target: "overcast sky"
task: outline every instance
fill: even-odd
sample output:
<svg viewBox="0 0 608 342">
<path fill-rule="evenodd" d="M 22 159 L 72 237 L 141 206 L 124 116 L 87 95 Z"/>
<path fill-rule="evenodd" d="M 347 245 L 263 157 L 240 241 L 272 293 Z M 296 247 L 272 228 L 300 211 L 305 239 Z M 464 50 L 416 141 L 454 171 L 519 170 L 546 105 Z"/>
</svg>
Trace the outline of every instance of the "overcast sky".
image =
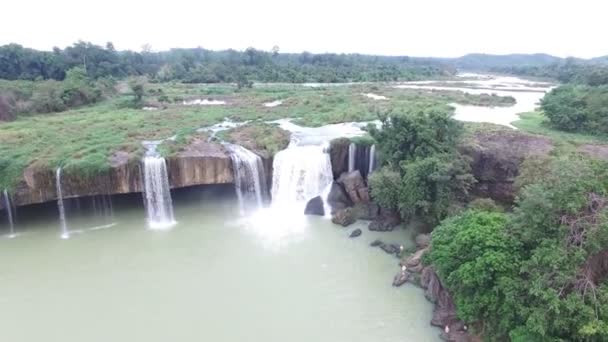
<svg viewBox="0 0 608 342">
<path fill-rule="evenodd" d="M 152 0 L 144 1 L 122 0 L 89 1 L 59 0 L 6 0 L 1 4 L 0 44 L 14 42 L 30 47 L 49 50 L 54 46 L 65 47 L 80 39 L 102 45 L 111 40 L 117 49 L 141 50 L 143 44 L 150 44 L 155 51 L 176 47 L 193 47 L 200 46 L 211 49 L 242 49 L 251 46 L 268 51 L 277 44 L 283 52 L 353 52 L 377 54 L 423 56 L 458 56 L 472 52 L 494 53 L 498 54 L 543 52 L 561 56 L 591 57 L 608 54 L 608 22 L 605 18 L 608 10 L 608 1 L 604 0 L 395 0 L 351 1 L 321 0 L 201 0 L 196 1 L 174 0 Z"/>
</svg>

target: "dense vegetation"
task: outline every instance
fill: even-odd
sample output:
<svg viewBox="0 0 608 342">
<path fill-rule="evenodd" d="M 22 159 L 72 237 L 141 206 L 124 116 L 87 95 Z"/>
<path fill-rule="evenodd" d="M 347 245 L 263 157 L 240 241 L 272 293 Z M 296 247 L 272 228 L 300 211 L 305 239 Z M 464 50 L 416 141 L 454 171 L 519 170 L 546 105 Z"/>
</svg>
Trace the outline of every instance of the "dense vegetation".
<svg viewBox="0 0 608 342">
<path fill-rule="evenodd" d="M 370 185 L 373 197 L 384 207 L 398 209 L 404 218 L 409 219 L 416 215 L 421 216 L 431 223 L 435 223 L 444 218 L 458 205 L 466 199 L 469 189 L 474 182 L 474 178 L 470 173 L 469 163 L 460 154 L 455 147 L 462 129 L 462 124 L 453 119 L 449 111 L 431 107 L 411 110 L 407 112 L 381 115 L 382 129 L 371 128 L 370 134 L 377 142 L 387 166 L 370 176 Z"/>
<path fill-rule="evenodd" d="M 552 125 L 557 128 L 565 131 L 576 132 L 586 132 L 598 134 L 604 134 L 608 133 L 608 85 L 596 87 L 580 85 L 564 85 L 553 90 L 543 98 L 541 107 L 547 117 Z"/>
<path fill-rule="evenodd" d="M 433 233 L 433 247 L 429 258 L 456 300 L 459 317 L 474 324 L 487 338 L 500 340 L 509 337 L 514 341 L 605 341 L 608 337 L 608 286 L 606 279 L 608 268 L 608 224 L 606 166 L 575 158 L 569 158 L 530 164 L 535 168 L 544 164 L 543 172 L 523 172 L 524 178 L 519 181 L 523 186 L 514 212 L 510 214 L 473 210 L 444 221 Z"/>
<path fill-rule="evenodd" d="M 153 52 L 147 47 L 142 52 L 124 51 L 117 51 L 110 42 L 104 47 L 84 42 L 79 42 L 64 49 L 55 48 L 52 52 L 28 49 L 16 44 L 0 46 L 0 79 L 17 80 L 63 80 L 69 70 L 75 67 L 82 67 L 88 77 L 95 79 L 107 77 L 120 78 L 128 76 L 147 76 L 151 79 L 162 81 L 176 80 L 189 83 L 209 83 L 230 82 L 248 85 L 250 81 L 269 82 L 289 82 L 294 83 L 311 82 L 389 81 L 418 79 L 427 77 L 453 74 L 453 70 L 445 67 L 438 62 L 406 57 L 371 56 L 355 54 L 313 54 L 305 52 L 300 54 L 281 54 L 276 46 L 271 53 L 250 48 L 245 51 L 228 50 L 224 51 L 212 51 L 201 48 L 187 49 L 174 49 L 162 52 Z"/>
</svg>

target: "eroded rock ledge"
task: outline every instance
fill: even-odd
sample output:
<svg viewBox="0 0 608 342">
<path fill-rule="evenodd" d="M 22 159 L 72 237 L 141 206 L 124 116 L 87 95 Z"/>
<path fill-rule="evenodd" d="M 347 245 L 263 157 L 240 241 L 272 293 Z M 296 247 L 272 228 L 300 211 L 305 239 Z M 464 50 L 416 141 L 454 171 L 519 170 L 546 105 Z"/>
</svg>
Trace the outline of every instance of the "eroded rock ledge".
<svg viewBox="0 0 608 342">
<path fill-rule="evenodd" d="M 167 158 L 170 188 L 178 188 L 196 185 L 217 184 L 226 184 L 234 182 L 232 164 L 229 154 L 221 144 L 207 142 L 200 140 L 194 140 L 189 146 L 174 156 Z M 110 167 L 107 172 L 103 172 L 89 177 L 72 174 L 68 170 L 62 173 L 62 185 L 64 198 L 109 194 L 122 194 L 138 192 L 142 192 L 142 175 L 141 160 L 132 158 L 127 152 L 118 152 L 110 157 Z M 23 178 L 12 195 L 15 205 L 26 205 L 56 200 L 55 170 L 32 165 L 25 170 Z M 265 165 L 269 164 L 266 160 Z"/>
</svg>

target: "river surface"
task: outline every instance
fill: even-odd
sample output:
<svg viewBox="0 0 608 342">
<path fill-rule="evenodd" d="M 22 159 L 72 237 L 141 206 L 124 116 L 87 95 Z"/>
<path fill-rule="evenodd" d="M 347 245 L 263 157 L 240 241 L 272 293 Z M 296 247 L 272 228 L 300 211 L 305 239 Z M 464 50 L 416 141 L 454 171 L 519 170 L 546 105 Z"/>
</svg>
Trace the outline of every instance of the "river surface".
<svg viewBox="0 0 608 342">
<path fill-rule="evenodd" d="M 0 257 L 3 261 L 0 271 L 0 336 L 2 341 L 60 341 L 65 342 L 152 341 L 262 341 L 266 342 L 355 341 L 438 341 L 439 330 L 429 326 L 433 307 L 424 297 L 422 290 L 409 284 L 397 289 L 390 285 L 397 268 L 397 259 L 368 244 L 374 239 L 411 245 L 412 230 L 402 229 L 389 233 L 370 233 L 361 222 L 346 229 L 337 227 L 323 217 L 305 217 L 298 213 L 268 209 L 239 216 L 238 204 L 231 187 L 208 187 L 173 191 L 176 224 L 170 231 L 152 231 L 147 229 L 141 195 L 114 197 L 112 215 L 96 216 L 84 213 L 68 202 L 67 219 L 71 234 L 69 239 L 61 240 L 56 208 L 53 204 L 26 209 L 19 209 L 18 237 L 0 239 Z M 350 240 L 347 235 L 356 227 L 362 228 L 363 236 Z M 2 221 L 0 229 L 9 230 Z"/>
<path fill-rule="evenodd" d="M 418 89 L 430 91 L 437 90 L 459 91 L 474 95 L 487 94 L 495 94 L 499 96 L 512 96 L 517 102 L 511 106 L 501 106 L 491 107 L 456 104 L 456 103 L 450 105 L 455 108 L 454 118 L 461 121 L 492 123 L 516 128 L 511 124 L 519 119 L 519 114 L 534 111 L 538 106 L 540 101 L 544 96 L 555 85 L 545 82 L 537 82 L 511 76 L 486 75 L 469 73 L 459 74 L 459 79 L 443 81 L 428 81 L 408 82 L 395 86 L 395 88 L 406 89 Z"/>
</svg>

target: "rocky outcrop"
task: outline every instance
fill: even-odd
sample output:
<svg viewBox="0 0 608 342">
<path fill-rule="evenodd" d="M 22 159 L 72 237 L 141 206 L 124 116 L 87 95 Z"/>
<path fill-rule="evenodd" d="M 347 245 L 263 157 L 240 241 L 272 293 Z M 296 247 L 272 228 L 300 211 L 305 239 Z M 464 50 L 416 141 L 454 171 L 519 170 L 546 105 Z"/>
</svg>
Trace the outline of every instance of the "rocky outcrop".
<svg viewBox="0 0 608 342">
<path fill-rule="evenodd" d="M 380 208 L 379 213 L 373 221 L 369 223 L 368 228 L 371 231 L 392 231 L 396 227 L 402 222 L 400 214 L 396 211 L 382 208 Z"/>
<path fill-rule="evenodd" d="M 400 261 L 401 271 L 395 277 L 393 281 L 393 286 L 399 286 L 404 282 L 411 281 L 425 290 L 425 295 L 427 299 L 435 304 L 431 324 L 445 330 L 440 337 L 447 341 L 459 342 L 476 341 L 476 337 L 470 335 L 467 331 L 467 327 L 465 323 L 458 319 L 456 312 L 456 307 L 454 301 L 449 292 L 443 285 L 440 279 L 432 266 L 424 266 L 421 261 L 425 253 L 431 248 L 427 243 L 427 236 L 417 236 L 416 241 L 421 245 L 415 253 L 404 258 Z"/>
<path fill-rule="evenodd" d="M 231 159 L 222 145 L 199 140 L 195 140 L 181 152 L 167 159 L 170 188 L 178 188 L 196 185 L 219 184 L 234 183 Z M 109 194 L 120 194 L 142 192 L 142 178 L 141 159 L 132 157 L 128 152 L 116 152 L 109 159 L 109 167 L 107 171 L 87 176 L 83 176 L 80 172 L 65 168 L 62 173 L 62 190 L 65 198 Z M 33 164 L 25 169 L 22 180 L 11 194 L 15 205 L 26 205 L 56 200 L 55 170 L 41 165 Z"/>
<path fill-rule="evenodd" d="M 334 179 L 338 179 L 341 174 L 348 171 L 348 154 L 349 146 L 351 142 L 348 138 L 339 138 L 331 141 L 329 151 Z"/>
<path fill-rule="evenodd" d="M 358 170 L 348 173 L 343 173 L 337 181 L 341 185 L 342 185 L 345 191 L 352 203 L 356 204 L 361 202 L 365 203 L 370 202 L 369 191 L 365 182 L 363 178 Z"/>
<path fill-rule="evenodd" d="M 324 204 L 323 200 L 321 196 L 317 196 L 308 201 L 305 208 L 304 213 L 306 215 L 311 215 L 324 216 L 325 214 Z"/>
<path fill-rule="evenodd" d="M 346 227 L 356 222 L 356 219 L 353 212 L 351 208 L 344 208 L 346 209 L 339 210 L 334 214 L 333 215 L 331 220 L 335 224 L 342 225 L 340 226 Z"/>
<path fill-rule="evenodd" d="M 531 156 L 544 156 L 549 154 L 553 148 L 552 142 L 548 137 L 527 134 L 513 130 L 477 131 L 460 147 L 460 151 L 471 159 L 472 173 L 478 181 L 474 187 L 473 194 L 482 197 L 488 197 L 503 203 L 511 203 L 514 199 L 516 191 L 514 181 L 519 173 L 519 168 L 523 160 Z"/>
<path fill-rule="evenodd" d="M 345 209 L 345 208 L 353 206 L 353 204 L 349 197 L 346 193 L 342 185 L 336 182 L 333 182 L 329 193 L 327 199 L 328 203 L 332 210 L 332 213 L 338 210 Z"/>
</svg>

